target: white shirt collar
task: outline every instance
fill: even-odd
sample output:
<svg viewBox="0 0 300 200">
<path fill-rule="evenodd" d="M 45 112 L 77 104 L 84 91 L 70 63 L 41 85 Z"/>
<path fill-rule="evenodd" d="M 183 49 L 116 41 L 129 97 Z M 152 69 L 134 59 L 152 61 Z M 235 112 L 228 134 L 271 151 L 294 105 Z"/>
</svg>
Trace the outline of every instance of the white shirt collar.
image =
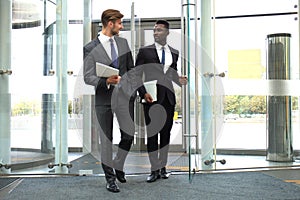
<svg viewBox="0 0 300 200">
<path fill-rule="evenodd" d="M 156 49 L 158 50 L 162 50 L 162 47 L 164 47 L 160 44 L 156 42 L 155 43 Z M 169 50 L 168 44 L 165 44 L 164 46 L 165 50 L 169 51 L 167 50 Z"/>
<path fill-rule="evenodd" d="M 105 35 L 100 31 L 98 34 L 98 38 L 100 42 L 104 48 L 107 53 L 107 54 L 111 59 L 111 48 L 109 39 L 111 38 L 115 41 L 115 40 L 114 36 L 110 37 L 109 37 Z M 117 53 L 118 55 L 118 50 L 116 42 L 115 43 L 114 41 L 114 46 Z"/>
<path fill-rule="evenodd" d="M 99 39 L 101 43 L 109 42 L 109 40 L 111 37 L 114 41 L 115 40 L 114 37 L 115 36 L 109 37 L 105 35 L 100 31 L 98 34 L 98 39 Z"/>
</svg>

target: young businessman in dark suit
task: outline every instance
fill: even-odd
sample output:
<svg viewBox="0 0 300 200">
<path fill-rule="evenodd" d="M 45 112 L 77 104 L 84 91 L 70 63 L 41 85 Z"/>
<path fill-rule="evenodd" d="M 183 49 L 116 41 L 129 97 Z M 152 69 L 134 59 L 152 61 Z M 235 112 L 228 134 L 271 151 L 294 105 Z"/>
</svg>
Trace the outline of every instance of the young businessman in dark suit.
<svg viewBox="0 0 300 200">
<path fill-rule="evenodd" d="M 170 134 L 172 127 L 176 101 L 173 83 L 174 82 L 180 86 L 187 83 L 187 78 L 183 76 L 179 76 L 177 72 L 177 63 L 179 55 L 178 51 L 167 44 L 167 37 L 169 34 L 169 23 L 164 20 L 158 20 L 155 25 L 153 30 L 153 34 L 155 42 L 154 44 L 141 48 L 138 53 L 136 60 L 136 69 L 139 69 L 140 75 L 144 74 L 144 82 L 157 80 L 157 101 L 153 102 L 153 97 L 146 90 L 144 86 L 140 87 L 138 91 L 140 96 L 148 103 L 144 104 L 145 119 L 147 127 L 147 147 L 151 168 L 151 173 L 146 182 L 154 182 L 160 177 L 167 179 L 171 173 L 166 172 L 166 167 L 169 147 L 170 139 Z M 156 130 L 162 120 L 164 121 L 160 130 Z M 160 144 L 158 144 L 158 134 L 160 138 Z M 157 123 L 157 125 L 153 125 L 153 123 Z"/>
<path fill-rule="evenodd" d="M 127 40 L 118 36 L 119 32 L 123 27 L 122 21 L 123 15 L 117 10 L 109 9 L 102 12 L 101 21 L 103 26 L 97 37 L 84 46 L 84 80 L 86 84 L 95 86 L 95 106 L 97 118 L 100 126 L 101 158 L 101 162 L 107 182 L 106 189 L 112 192 L 120 192 L 119 188 L 116 182 L 116 178 L 122 183 L 126 182 L 125 175 L 123 170 L 125 159 L 131 146 L 133 141 L 134 129 L 133 117 L 134 101 L 135 96 L 134 91 L 127 88 L 129 79 L 123 81 L 122 78 L 129 70 L 133 68 L 133 59 Z M 113 120 L 113 116 L 115 112 L 120 126 L 121 140 L 118 147 L 118 151 L 115 158 L 112 160 Z M 96 62 L 108 65 L 115 68 L 119 69 L 119 75 L 115 75 L 108 77 L 98 77 L 96 73 Z"/>
</svg>

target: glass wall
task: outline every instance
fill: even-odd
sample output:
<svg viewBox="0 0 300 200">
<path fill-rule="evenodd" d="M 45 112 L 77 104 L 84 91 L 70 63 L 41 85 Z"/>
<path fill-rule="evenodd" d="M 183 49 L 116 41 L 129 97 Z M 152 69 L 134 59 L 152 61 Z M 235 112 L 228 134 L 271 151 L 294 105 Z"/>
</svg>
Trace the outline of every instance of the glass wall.
<svg viewBox="0 0 300 200">
<path fill-rule="evenodd" d="M 185 1 L 114 1 L 69 1 L 23 1 L 15 0 L 11 3 L 12 17 L 11 22 L 12 26 L 11 33 L 7 35 L 2 32 L 0 57 L 11 57 L 11 63 L 7 64 L 0 60 L 0 113 L 2 124 L 0 130 L 0 147 L 0 163 L 9 167 L 2 167 L 0 173 L 10 173 L 17 174 L 28 173 L 45 174 L 61 172 L 58 168 L 64 168 L 63 173 L 102 173 L 99 148 L 99 126 L 95 117 L 94 104 L 94 89 L 83 82 L 82 68 L 83 64 L 83 45 L 87 42 L 83 33 L 88 31 L 92 40 L 100 29 L 100 18 L 102 11 L 108 8 L 119 9 L 124 15 L 124 28 L 120 36 L 126 38 L 135 56 L 140 47 L 153 43 L 152 29 L 156 20 L 161 18 L 169 20 L 171 27 L 168 43 L 181 52 L 178 64 L 179 74 L 189 74 L 189 85 L 184 89 L 176 87 L 177 102 L 171 138 L 168 167 L 171 171 L 206 170 L 285 166 L 298 165 L 299 137 L 299 105 L 298 101 L 299 57 L 298 1 L 272 0 L 259 1 L 217 0 L 211 2 L 207 8 L 201 8 L 206 1 L 196 1 L 196 11 L 192 5 L 188 10 Z M 268 140 L 269 135 L 267 125 L 267 97 L 274 95 L 287 96 L 291 97 L 292 120 L 291 125 L 293 154 L 294 160 L 290 162 L 279 162 L 267 160 Z M 267 80 L 267 36 L 276 33 L 290 33 L 290 80 L 274 82 L 281 92 L 270 90 L 271 80 Z M 146 149 L 145 130 L 140 126 L 136 128 L 135 141 L 125 165 L 125 170 L 129 173 L 149 173 L 150 167 Z M 203 156 L 205 142 L 203 135 L 207 128 L 212 143 L 209 147 L 210 157 Z M 210 19 L 209 26 L 204 27 L 200 17 L 205 9 L 211 11 L 206 17 Z M 136 120 L 143 124 L 142 107 L 136 101 Z M 118 144 L 120 137 L 117 120 L 114 124 L 114 144 Z M 208 71 L 203 70 L 203 64 L 200 58 L 205 58 L 212 67 Z M 4 47 L 3 39 L 8 39 L 10 48 Z M 90 8 L 90 13 L 84 13 L 84 6 Z M 9 19 L 9 14 L 2 17 L 1 21 Z M 85 21 L 91 21 L 91 26 L 84 26 Z M 1 4 L 1 7 L 9 8 L 10 4 Z M 11 56 L 7 54 L 6 49 L 11 49 Z M 188 25 L 184 17 L 190 17 Z M 58 5 L 63 5 L 63 10 L 58 9 Z M 208 124 L 203 122 L 208 115 Z M 209 27 L 210 32 L 203 33 Z M 92 18 L 86 19 L 86 14 Z"/>
</svg>

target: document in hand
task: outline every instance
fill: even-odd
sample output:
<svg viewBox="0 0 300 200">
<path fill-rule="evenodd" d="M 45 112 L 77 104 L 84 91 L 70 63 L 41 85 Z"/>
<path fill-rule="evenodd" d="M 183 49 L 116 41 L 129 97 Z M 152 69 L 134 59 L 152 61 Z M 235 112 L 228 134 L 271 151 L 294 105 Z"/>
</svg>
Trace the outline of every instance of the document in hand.
<svg viewBox="0 0 300 200">
<path fill-rule="evenodd" d="M 146 89 L 146 92 L 150 94 L 152 96 L 153 100 L 153 101 L 157 101 L 157 90 L 156 83 L 157 85 L 157 80 L 153 80 L 153 81 L 144 82 L 144 85 Z M 143 98 L 142 103 L 146 103 L 146 102 Z"/>
<path fill-rule="evenodd" d="M 102 77 L 109 77 L 113 75 L 117 75 L 119 74 L 119 70 L 115 68 L 109 66 L 98 62 L 96 62 L 96 72 L 97 76 Z"/>
</svg>

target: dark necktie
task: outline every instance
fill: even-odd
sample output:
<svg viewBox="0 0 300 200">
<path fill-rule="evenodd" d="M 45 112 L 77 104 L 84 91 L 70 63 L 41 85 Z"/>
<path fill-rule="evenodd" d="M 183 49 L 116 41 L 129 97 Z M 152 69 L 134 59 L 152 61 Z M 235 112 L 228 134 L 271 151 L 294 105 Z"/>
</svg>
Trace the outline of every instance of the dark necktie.
<svg viewBox="0 0 300 200">
<path fill-rule="evenodd" d="M 115 68 L 118 68 L 118 58 L 115 47 L 114 46 L 113 41 L 114 43 L 113 39 L 110 38 L 109 41 L 110 41 L 111 49 L 111 55 L 112 63 Z"/>
<path fill-rule="evenodd" d="M 161 64 L 165 65 L 165 49 L 166 48 L 162 47 L 162 53 Z"/>
</svg>

